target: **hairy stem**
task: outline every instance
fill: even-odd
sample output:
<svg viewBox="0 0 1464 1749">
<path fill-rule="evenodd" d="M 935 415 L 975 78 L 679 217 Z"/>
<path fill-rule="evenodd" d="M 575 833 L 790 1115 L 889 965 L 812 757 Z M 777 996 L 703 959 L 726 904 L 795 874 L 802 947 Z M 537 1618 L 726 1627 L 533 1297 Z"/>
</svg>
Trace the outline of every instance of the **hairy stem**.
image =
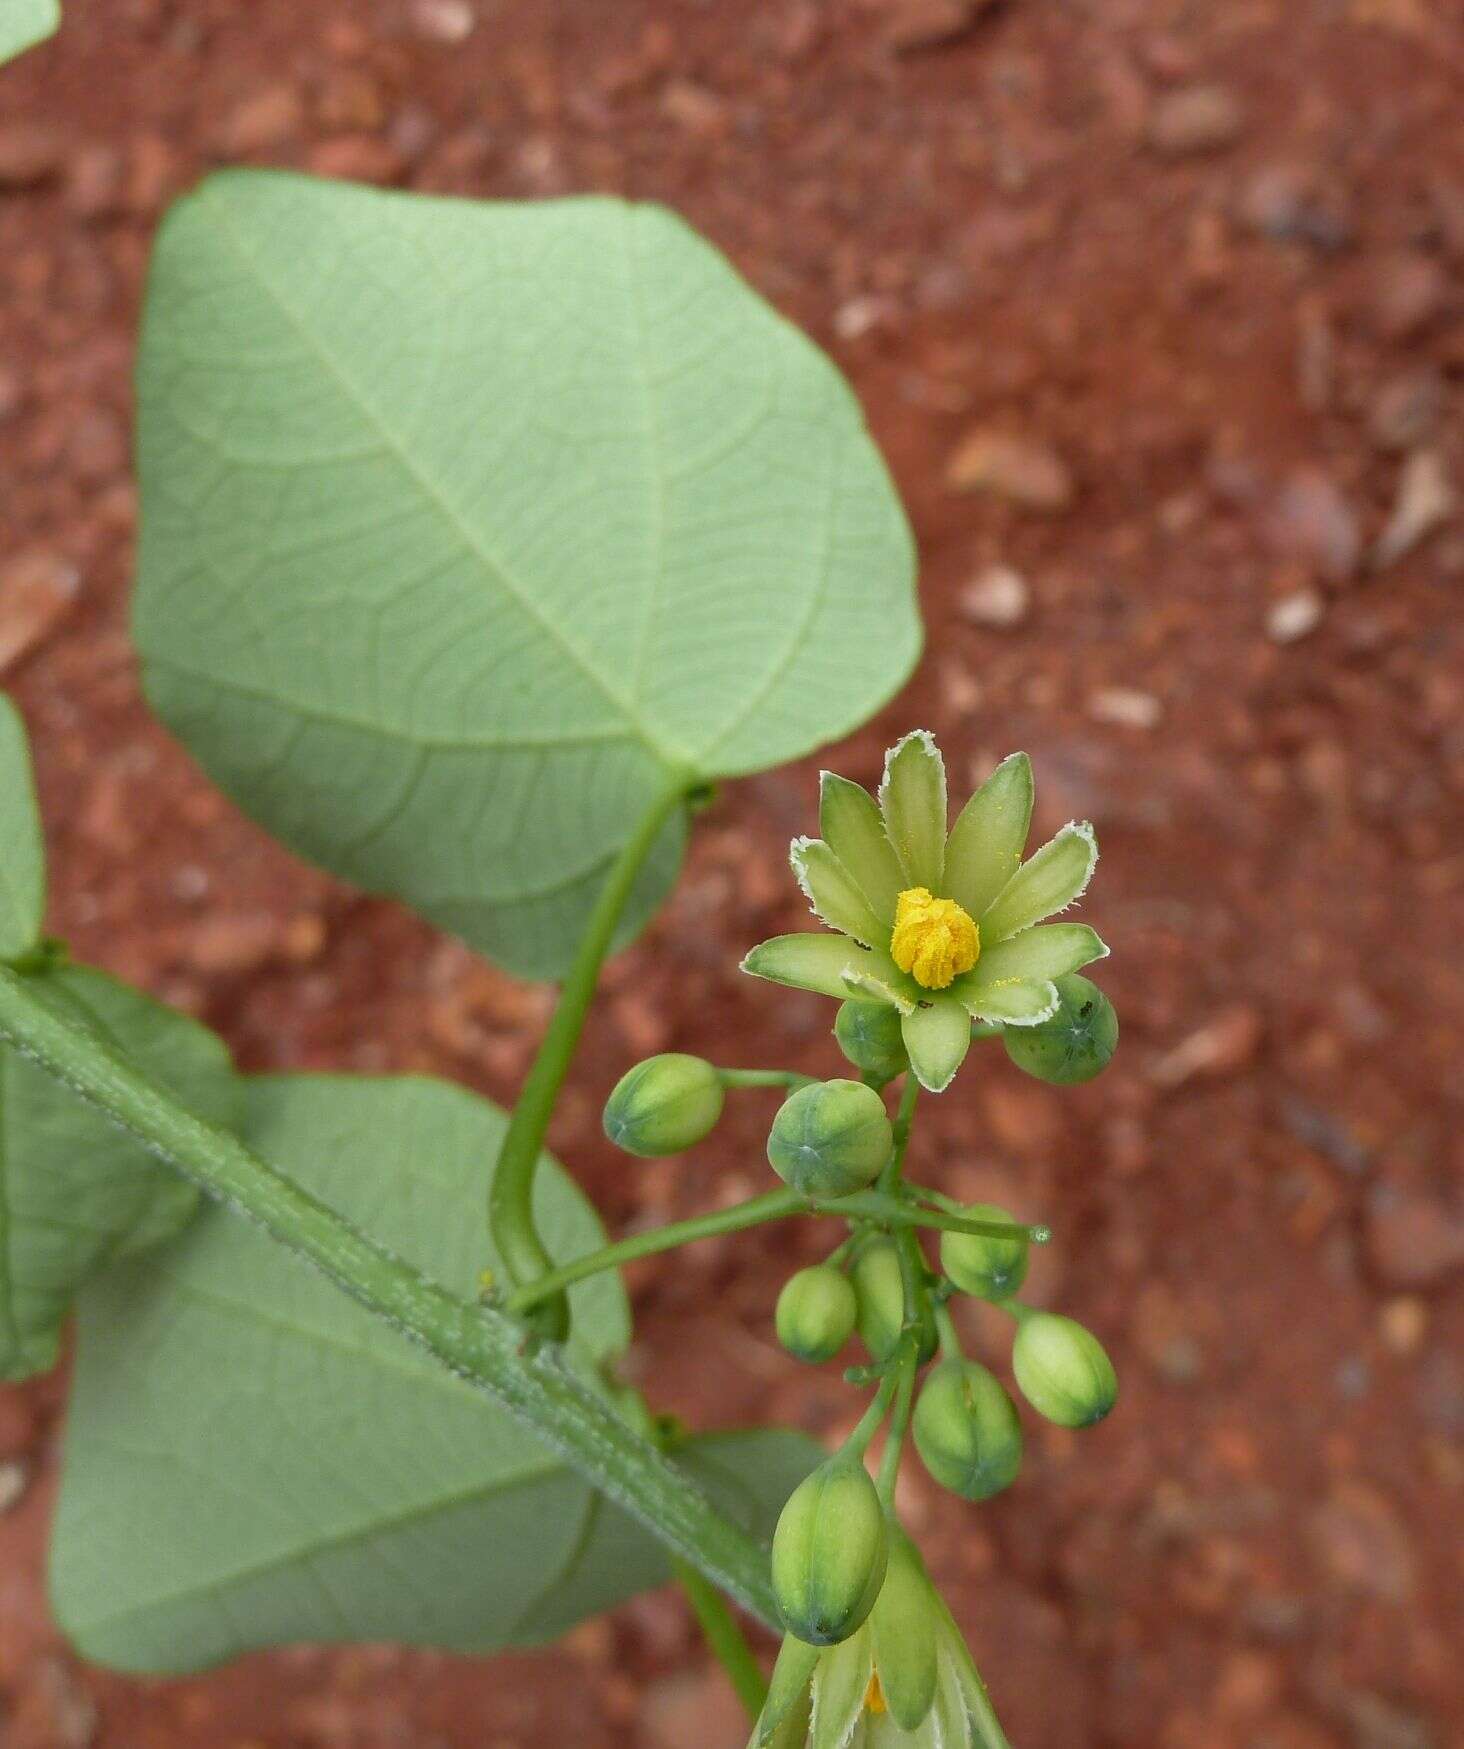
<svg viewBox="0 0 1464 1749">
<path fill-rule="evenodd" d="M 650 1533 L 772 1627 L 778 1624 L 765 1549 L 710 1502 L 687 1477 L 627 1425 L 603 1393 L 570 1368 L 554 1345 L 527 1342 L 522 1324 L 490 1308 L 465 1302 L 387 1250 L 250 1151 L 237 1138 L 200 1120 L 159 1090 L 91 1033 L 51 1012 L 13 971 L 0 965 L 0 1036 L 216 1199 L 252 1220 L 369 1310 L 427 1349 L 453 1372 L 490 1393 L 538 1437 L 641 1522 Z"/>
<path fill-rule="evenodd" d="M 613 864 L 583 933 L 545 1035 L 524 1084 L 502 1144 L 489 1195 L 489 1221 L 494 1243 L 514 1286 L 523 1285 L 548 1272 L 552 1263 L 536 1229 L 532 1209 L 533 1182 L 550 1118 L 581 1032 L 600 970 L 636 880 L 664 824 L 690 791 L 690 780 L 684 778 L 669 786 L 648 810 Z M 559 1294 L 539 1307 L 534 1322 L 539 1333 L 561 1341 L 568 1331 L 568 1302 Z"/>
</svg>

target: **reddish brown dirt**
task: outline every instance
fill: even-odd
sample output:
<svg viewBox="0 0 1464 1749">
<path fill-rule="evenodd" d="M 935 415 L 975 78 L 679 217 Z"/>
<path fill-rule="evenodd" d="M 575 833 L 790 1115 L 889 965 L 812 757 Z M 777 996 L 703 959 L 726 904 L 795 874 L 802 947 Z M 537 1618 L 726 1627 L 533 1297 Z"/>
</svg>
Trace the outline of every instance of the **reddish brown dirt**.
<svg viewBox="0 0 1464 1749">
<path fill-rule="evenodd" d="M 546 1004 L 387 905 L 359 899 L 291 861 L 214 794 L 142 708 L 124 626 L 136 503 L 128 472 L 128 369 L 148 242 L 165 201 L 209 165 L 234 158 L 497 197 L 604 188 L 671 202 L 833 351 L 856 385 L 909 503 L 921 544 L 930 652 L 910 692 L 831 762 L 868 779 L 888 734 L 916 722 L 937 729 L 963 779 L 1020 745 L 1038 768 L 1041 825 L 1091 815 L 1106 853 L 1087 913 L 1116 947 L 1103 975 L 1126 1028 L 1115 1068 L 1095 1086 L 1059 1094 L 988 1058 L 922 1121 L 921 1166 L 947 1185 L 1053 1220 L 1039 1291 L 1103 1333 L 1125 1381 L 1120 1412 L 1093 1434 L 1037 1437 L 1020 1484 L 987 1508 L 964 1508 L 912 1475 L 905 1503 L 1022 1749 L 1442 1749 L 1464 1742 L 1459 1650 L 1464 1310 L 1460 1103 L 1464 533 L 1456 516 L 1381 564 L 1370 558 L 1403 481 L 1441 469 L 1464 489 L 1464 13 L 1450 0 L 1010 0 L 901 55 L 887 31 L 962 8 L 860 0 L 717 7 L 689 0 L 70 1 L 63 38 L 0 75 L 0 430 L 4 515 L 0 625 L 75 576 L 75 603 L 2 658 L 35 733 L 55 872 L 54 926 L 86 956 L 205 1016 L 247 1065 L 431 1070 L 511 1098 Z M 737 1721 L 674 1596 L 643 1598 L 543 1654 L 477 1665 L 396 1651 L 290 1652 L 184 1682 L 131 1682 L 78 1667 L 47 1623 L 41 1567 L 64 1390 L 0 1391 L 0 1458 L 19 1458 L 26 1491 L 0 1520 L 0 1739 L 8 1749 L 289 1749 L 740 1744 Z M 597 1138 L 596 1105 L 627 1059 L 666 1046 L 833 1071 L 827 1005 L 751 986 L 734 968 L 745 945 L 801 916 L 781 859 L 813 814 L 816 762 L 731 787 L 702 823 L 682 889 L 647 939 L 617 963 L 553 1137 L 617 1228 L 730 1200 L 764 1182 L 757 1106 L 682 1163 L 632 1166 Z M 637 1272 L 635 1372 L 658 1402 L 699 1424 L 780 1417 L 829 1433 L 850 1413 L 847 1387 L 785 1361 L 769 1336 L 775 1289 L 815 1234 L 713 1244 Z M 950 457 L 991 426 L 1043 447 L 994 497 L 950 489 Z M 991 627 L 996 563 L 1029 585 L 1012 626 Z"/>
</svg>

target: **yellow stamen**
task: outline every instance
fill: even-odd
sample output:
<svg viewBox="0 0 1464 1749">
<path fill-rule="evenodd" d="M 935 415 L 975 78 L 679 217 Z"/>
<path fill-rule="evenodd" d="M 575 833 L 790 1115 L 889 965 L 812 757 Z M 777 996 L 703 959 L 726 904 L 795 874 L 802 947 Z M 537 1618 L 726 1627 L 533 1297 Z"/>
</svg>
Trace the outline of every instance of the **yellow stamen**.
<svg viewBox="0 0 1464 1749">
<path fill-rule="evenodd" d="M 934 897 L 926 887 L 916 887 L 899 893 L 890 952 L 897 966 L 927 989 L 943 989 L 975 965 L 980 951 L 978 927 L 966 911 L 953 900 Z"/>
<path fill-rule="evenodd" d="M 864 1699 L 864 1707 L 867 1712 L 876 1715 L 883 1715 L 888 1711 L 877 1669 L 871 1672 Z"/>
</svg>

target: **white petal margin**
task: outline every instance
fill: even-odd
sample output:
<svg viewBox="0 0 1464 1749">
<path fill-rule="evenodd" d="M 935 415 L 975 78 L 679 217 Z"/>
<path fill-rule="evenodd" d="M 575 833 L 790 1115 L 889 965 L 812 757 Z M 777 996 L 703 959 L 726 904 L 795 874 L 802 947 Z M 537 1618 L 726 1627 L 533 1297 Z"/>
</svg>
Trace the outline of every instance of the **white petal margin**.
<svg viewBox="0 0 1464 1749">
<path fill-rule="evenodd" d="M 891 983 L 882 979 L 873 973 L 860 971 L 857 967 L 852 966 L 845 969 L 843 976 L 847 996 L 876 1000 L 892 1006 L 903 1016 L 913 1011 L 916 1004 Z"/>
<path fill-rule="evenodd" d="M 944 761 L 930 732 L 917 729 L 888 751 L 879 796 L 886 833 L 899 859 L 909 886 L 924 886 L 937 895 L 942 891 L 947 818 L 947 791 Z"/>
<path fill-rule="evenodd" d="M 982 1021 L 1006 1025 L 1033 1026 L 1052 1018 L 1060 1005 L 1056 985 L 1047 981 L 1018 980 L 962 994 L 961 1000 L 971 1017 Z"/>
<path fill-rule="evenodd" d="M 861 1627 L 851 1637 L 823 1651 L 813 1681 L 813 1706 L 809 1740 L 810 1749 L 846 1749 L 864 1715 L 864 1701 L 873 1668 L 870 1637 L 866 1627 Z"/>
<path fill-rule="evenodd" d="M 945 852 L 944 895 L 956 901 L 974 918 L 979 918 L 1020 866 L 1029 833 L 1034 796 L 1033 772 L 1027 754 L 1018 752 L 1004 760 L 968 801 L 952 828 Z"/>
<path fill-rule="evenodd" d="M 938 998 L 927 1006 L 916 1007 L 901 1019 L 902 1036 L 914 1071 L 923 1088 L 933 1093 L 940 1093 L 948 1087 L 965 1058 L 971 1042 L 970 1014 L 962 1004 L 949 998 Z"/>
<path fill-rule="evenodd" d="M 791 987 L 805 989 L 842 1000 L 850 993 L 842 974 L 847 967 L 856 970 L 870 958 L 857 944 L 843 936 L 803 932 L 771 938 L 753 948 L 741 962 L 741 969 L 748 974 Z"/>
<path fill-rule="evenodd" d="M 772 1674 L 766 1699 L 753 1739 L 755 1744 L 764 1745 L 773 1740 L 776 1728 L 791 1714 L 796 1721 L 797 1743 L 801 1749 L 807 1727 L 807 1711 L 797 1705 L 805 1695 L 819 1657 L 819 1649 L 789 1634 L 785 1636 Z"/>
<path fill-rule="evenodd" d="M 841 860 L 824 841 L 800 836 L 790 847 L 790 864 L 797 880 L 815 915 L 832 928 L 839 930 L 868 947 L 888 939 L 889 930 L 876 914 L 865 895 Z"/>
<path fill-rule="evenodd" d="M 978 920 L 983 951 L 1066 908 L 1085 892 L 1099 857 L 1095 833 L 1089 822 L 1072 822 L 1065 826 L 1018 869 Z"/>
<path fill-rule="evenodd" d="M 1034 927 L 982 951 L 975 968 L 961 980 L 960 995 L 1017 980 L 1051 980 L 1108 956 L 1109 948 L 1090 926 L 1077 924 L 1050 924 Z"/>
<path fill-rule="evenodd" d="M 892 929 L 896 899 L 905 884 L 901 867 L 887 836 L 877 801 L 861 785 L 825 770 L 820 779 L 820 834 L 857 883 L 888 929 Z"/>
</svg>

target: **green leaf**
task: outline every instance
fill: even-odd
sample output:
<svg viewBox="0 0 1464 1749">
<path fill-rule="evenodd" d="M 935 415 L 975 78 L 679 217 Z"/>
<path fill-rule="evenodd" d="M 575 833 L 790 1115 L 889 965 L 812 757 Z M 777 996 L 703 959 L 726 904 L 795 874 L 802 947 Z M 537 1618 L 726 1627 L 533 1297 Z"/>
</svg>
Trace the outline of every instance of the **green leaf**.
<svg viewBox="0 0 1464 1749">
<path fill-rule="evenodd" d="M 28 743 L 23 722 L 10 699 L 0 691 L 0 960 L 17 958 L 36 946 L 41 933 L 46 895 L 44 845 L 31 768 Z"/>
<path fill-rule="evenodd" d="M 130 1138 L 18 1052 L 0 1045 L 0 1377 L 17 1378 L 48 1369 L 56 1360 L 59 1329 L 81 1284 L 116 1257 L 171 1238 L 190 1220 L 198 1204 L 197 1192 Z M 221 1125 L 234 1124 L 240 1113 L 239 1086 L 223 1044 L 201 1025 L 93 969 L 68 965 L 36 974 L 29 982 L 33 992 L 64 1017 L 84 1024 L 199 1115 Z"/>
<path fill-rule="evenodd" d="M 748 773 L 791 759 L 857 726 L 901 685 L 919 652 L 911 535 L 849 389 L 826 358 L 755 295 L 720 256 L 665 210 L 596 198 L 517 205 L 403 195 L 273 173 L 230 172 L 210 178 L 168 217 L 153 261 L 139 377 L 142 536 L 135 626 L 152 704 L 246 810 L 300 852 L 369 889 L 396 895 L 519 973 L 560 973 L 613 855 L 666 785 Z M 674 878 L 686 826 L 677 812 L 628 910 L 622 940 L 641 926 Z"/>
<path fill-rule="evenodd" d="M 60 0 L 0 0 L 0 66 L 54 34 L 60 25 Z"/>
<path fill-rule="evenodd" d="M 86 1656 L 124 1669 L 193 1670 L 256 1646 L 300 1640 L 394 1640 L 474 1651 L 536 1641 L 666 1575 L 664 1552 L 502 1410 L 228 1211 L 209 1208 L 171 1248 L 103 1276 L 82 1295 L 76 1372 L 52 1560 L 52 1591 L 57 1617 Z M 471 1298 L 486 1261 L 485 1182 L 507 1119 L 491 1104 L 433 1080 L 299 1076 L 250 1083 L 245 1133 L 253 1146 L 307 1187 L 455 1291 Z M 546 1160 L 536 1176 L 536 1220 L 553 1256 L 562 1260 L 603 1242 L 595 1213 L 561 1169 Z M 620 1353 L 630 1332 L 620 1279 L 605 1273 L 571 1289 L 579 1362 L 588 1370 Z M 688 1467 L 747 1473 L 716 1441 L 686 1454 Z M 782 1442 L 755 1450 L 783 1486 L 795 1465 Z"/>
</svg>

